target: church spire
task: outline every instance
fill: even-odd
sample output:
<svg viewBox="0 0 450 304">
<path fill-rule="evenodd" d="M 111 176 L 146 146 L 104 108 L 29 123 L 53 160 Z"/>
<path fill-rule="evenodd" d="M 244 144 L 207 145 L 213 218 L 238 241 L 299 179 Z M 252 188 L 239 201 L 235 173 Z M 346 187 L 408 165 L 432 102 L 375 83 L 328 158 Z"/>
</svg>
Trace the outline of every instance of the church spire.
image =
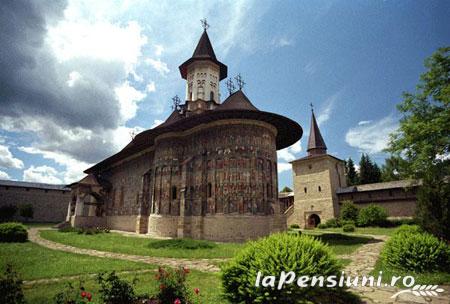
<svg viewBox="0 0 450 304">
<path fill-rule="evenodd" d="M 309 156 L 318 155 L 322 155 L 326 154 L 327 147 L 326 146 L 322 136 L 319 129 L 314 113 L 314 111 L 311 104 L 312 117 L 311 120 L 310 132 L 307 149 L 308 155 Z"/>
</svg>

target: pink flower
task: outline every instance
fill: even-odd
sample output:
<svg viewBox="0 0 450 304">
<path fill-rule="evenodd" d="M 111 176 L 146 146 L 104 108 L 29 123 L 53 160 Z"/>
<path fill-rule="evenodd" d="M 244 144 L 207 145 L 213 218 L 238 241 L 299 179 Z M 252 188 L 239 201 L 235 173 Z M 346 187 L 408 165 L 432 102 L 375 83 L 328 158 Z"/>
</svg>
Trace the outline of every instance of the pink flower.
<svg viewBox="0 0 450 304">
<path fill-rule="evenodd" d="M 199 288 L 195 288 L 194 291 L 196 295 L 198 295 L 200 291 Z"/>
<path fill-rule="evenodd" d="M 181 304 L 181 300 L 177 298 L 174 302 L 174 304 Z"/>
</svg>

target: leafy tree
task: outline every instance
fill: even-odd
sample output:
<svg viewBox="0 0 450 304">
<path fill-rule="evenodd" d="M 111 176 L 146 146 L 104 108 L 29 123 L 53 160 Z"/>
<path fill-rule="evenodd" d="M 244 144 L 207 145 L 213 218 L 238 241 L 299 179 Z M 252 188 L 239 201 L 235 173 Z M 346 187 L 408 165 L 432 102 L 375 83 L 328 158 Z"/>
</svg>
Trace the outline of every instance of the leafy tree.
<svg viewBox="0 0 450 304">
<path fill-rule="evenodd" d="M 401 174 L 404 172 L 404 168 L 407 164 L 406 161 L 401 158 L 397 156 L 392 156 L 386 159 L 385 158 L 385 163 L 381 168 L 381 180 L 384 182 L 394 181 L 403 179 L 405 177 Z"/>
<path fill-rule="evenodd" d="M 359 212 L 359 209 L 354 205 L 352 201 L 344 201 L 341 207 L 340 212 L 340 220 L 343 221 L 353 221 L 355 224 L 357 221 L 358 216 Z"/>
<path fill-rule="evenodd" d="M 347 181 L 347 183 L 349 186 L 356 185 L 358 184 L 358 180 L 359 178 L 355 168 L 353 160 L 350 157 L 346 163 Z"/>
<path fill-rule="evenodd" d="M 449 149 L 450 144 L 450 47 L 439 48 L 431 57 L 425 59 L 426 72 L 420 76 L 420 80 L 414 93 L 404 92 L 402 101 L 397 107 L 403 116 L 398 130 L 391 135 L 390 142 L 388 149 L 394 156 L 404 158 L 408 165 L 402 168 L 404 176 L 416 179 L 421 179 L 422 183 L 418 195 L 417 219 L 422 228 L 442 238 L 450 239 L 450 185 L 449 181 L 450 169 Z"/>
<path fill-rule="evenodd" d="M 369 155 L 363 153 L 360 160 L 359 165 L 360 165 L 359 180 L 360 184 L 375 183 L 380 182 L 381 180 L 381 172 L 377 164 L 372 162 L 372 161 L 369 156 Z"/>
<path fill-rule="evenodd" d="M 292 192 L 293 190 L 287 186 L 286 186 L 280 191 L 283 192 Z"/>
</svg>

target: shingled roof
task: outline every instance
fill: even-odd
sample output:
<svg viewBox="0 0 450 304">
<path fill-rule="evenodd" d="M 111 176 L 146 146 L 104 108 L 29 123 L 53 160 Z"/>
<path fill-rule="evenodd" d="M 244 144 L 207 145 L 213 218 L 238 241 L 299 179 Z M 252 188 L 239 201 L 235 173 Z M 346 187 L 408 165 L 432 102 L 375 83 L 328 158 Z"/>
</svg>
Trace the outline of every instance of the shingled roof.
<svg viewBox="0 0 450 304">
<path fill-rule="evenodd" d="M 220 105 L 218 109 L 221 110 L 246 110 L 259 111 L 251 102 L 243 92 L 242 90 L 238 90 L 232 94 Z"/>
<path fill-rule="evenodd" d="M 190 64 L 196 61 L 207 60 L 211 61 L 218 65 L 220 70 L 220 80 L 227 78 L 227 66 L 217 60 L 216 56 L 214 51 L 210 40 L 206 30 L 205 30 L 202 35 L 194 51 L 193 55 L 189 59 L 179 66 L 180 73 L 183 79 L 187 79 L 187 69 Z"/>
<path fill-rule="evenodd" d="M 315 117 L 314 112 L 312 112 L 312 117 L 311 122 L 310 133 L 308 141 L 307 151 L 309 155 L 326 154 L 327 147 L 326 147 L 325 143 L 321 134 Z"/>
</svg>

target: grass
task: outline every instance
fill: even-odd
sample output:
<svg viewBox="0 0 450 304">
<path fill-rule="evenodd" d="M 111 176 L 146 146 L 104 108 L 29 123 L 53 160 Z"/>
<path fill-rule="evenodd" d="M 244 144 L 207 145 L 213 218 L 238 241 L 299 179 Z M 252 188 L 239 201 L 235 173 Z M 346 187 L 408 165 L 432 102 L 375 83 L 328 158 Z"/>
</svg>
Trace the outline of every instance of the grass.
<svg viewBox="0 0 450 304">
<path fill-rule="evenodd" d="M 111 252 L 148 256 L 161 257 L 184 258 L 200 259 L 201 258 L 231 258 L 245 245 L 237 243 L 217 243 L 206 241 L 196 241 L 187 239 L 181 240 L 160 240 L 138 237 L 124 236 L 117 233 L 103 233 L 92 235 L 86 235 L 69 232 L 62 233 L 55 230 L 43 230 L 40 235 L 44 238 L 56 242 L 69 245 L 80 248 L 85 248 Z"/>
<path fill-rule="evenodd" d="M 4 269 L 6 264 L 12 264 L 14 268 L 24 280 L 31 280 L 43 278 L 50 278 L 73 275 L 96 273 L 107 270 L 114 270 L 118 271 L 142 269 L 147 268 L 156 268 L 157 266 L 141 263 L 105 258 L 101 258 L 69 253 L 48 249 L 30 242 L 23 243 L 2 243 L 0 246 L 0 269 Z"/>
<path fill-rule="evenodd" d="M 352 235 L 345 234 L 339 233 L 322 233 L 319 231 L 314 230 L 312 231 L 303 231 L 303 234 L 313 236 L 318 239 L 329 245 L 334 252 L 338 255 L 344 255 L 350 254 L 357 250 L 358 248 L 372 240 L 371 237 Z"/>
<path fill-rule="evenodd" d="M 380 227 L 356 227 L 355 232 L 349 233 L 347 234 L 360 234 L 379 235 L 383 235 L 390 236 L 395 232 L 398 227 L 392 227 L 388 228 Z M 312 231 L 332 232 L 339 233 L 343 233 L 343 231 L 341 227 L 340 228 L 336 228 L 318 229 Z"/>
<path fill-rule="evenodd" d="M 205 273 L 197 271 L 192 271 L 188 276 L 188 286 L 191 288 L 199 288 L 201 296 L 201 303 L 210 303 L 225 304 L 229 302 L 222 297 L 221 284 L 219 274 Z M 26 299 L 28 303 L 39 304 L 46 304 L 51 303 L 51 299 L 65 287 L 65 282 L 52 283 L 48 284 L 37 284 L 30 286 L 26 286 L 24 289 Z M 125 279 L 131 282 L 135 277 L 138 279 L 135 289 L 137 294 L 154 294 L 157 292 L 158 286 L 153 273 L 147 273 L 134 275 L 130 274 L 118 275 L 123 279 Z M 100 303 L 99 299 L 98 286 L 94 278 L 86 278 L 84 281 L 84 285 L 86 289 L 93 294 L 93 304 Z M 74 286 L 78 286 L 78 280 L 70 280 Z"/>
<path fill-rule="evenodd" d="M 382 281 L 386 283 L 390 284 L 392 276 L 401 276 L 402 278 L 406 276 L 413 276 L 415 279 L 415 284 L 428 285 L 433 285 L 450 284 L 450 273 L 448 272 L 417 273 L 403 270 L 395 269 L 391 267 L 385 267 L 379 258 L 374 269 L 371 273 L 373 276 L 377 276 L 381 270 L 383 272 Z M 398 287 L 404 287 L 400 279 L 396 285 Z"/>
</svg>

